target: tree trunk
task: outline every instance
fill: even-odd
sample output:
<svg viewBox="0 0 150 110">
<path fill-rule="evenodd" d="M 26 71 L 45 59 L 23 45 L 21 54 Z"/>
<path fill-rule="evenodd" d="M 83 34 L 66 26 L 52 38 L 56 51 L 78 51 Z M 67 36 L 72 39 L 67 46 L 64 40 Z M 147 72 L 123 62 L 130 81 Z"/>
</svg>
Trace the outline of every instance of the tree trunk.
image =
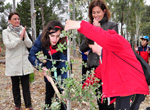
<svg viewBox="0 0 150 110">
<path fill-rule="evenodd" d="M 30 0 L 31 8 L 31 21 L 32 35 L 32 39 L 34 43 L 36 39 L 36 14 L 34 10 L 34 0 Z"/>
<path fill-rule="evenodd" d="M 76 39 L 77 38 L 73 37 L 73 45 L 75 48 L 73 51 L 73 55 L 75 58 L 76 54 Z M 73 20 L 75 20 L 75 0 L 72 0 L 73 8 Z M 74 35 L 75 37 L 75 34 Z"/>
<path fill-rule="evenodd" d="M 42 24 L 43 30 L 45 26 L 44 15 L 43 4 L 44 6 L 43 1 L 44 0 L 41 0 L 41 10 L 42 20 Z"/>
<path fill-rule="evenodd" d="M 70 63 L 70 45 L 69 47 L 70 43 L 69 37 L 67 37 L 67 61 L 69 66 L 71 66 Z M 67 110 L 71 110 L 71 102 L 69 98 L 67 100 Z M 68 0 L 68 20 L 70 20 L 70 11 L 71 13 L 70 8 L 70 0 Z M 70 76 L 70 70 L 68 70 L 67 75 L 69 79 Z M 70 94 L 68 94 L 69 96 L 70 98 Z"/>
<path fill-rule="evenodd" d="M 16 7 L 15 0 L 13 0 L 13 11 L 16 12 Z"/>
<path fill-rule="evenodd" d="M 70 43 L 69 36 L 67 38 L 67 60 L 70 67 L 70 45 L 69 47 Z M 68 0 L 68 20 L 70 20 L 70 0 Z M 70 71 L 68 69 L 68 74 L 67 74 L 69 78 L 70 76 Z"/>
<path fill-rule="evenodd" d="M 136 17 L 136 35 L 135 44 L 137 47 L 137 41 L 139 37 L 139 30 L 140 26 L 139 25 L 140 18 L 137 14 Z"/>
<path fill-rule="evenodd" d="M 121 34 L 123 37 L 123 5 L 122 7 L 122 11 L 121 24 Z"/>
</svg>

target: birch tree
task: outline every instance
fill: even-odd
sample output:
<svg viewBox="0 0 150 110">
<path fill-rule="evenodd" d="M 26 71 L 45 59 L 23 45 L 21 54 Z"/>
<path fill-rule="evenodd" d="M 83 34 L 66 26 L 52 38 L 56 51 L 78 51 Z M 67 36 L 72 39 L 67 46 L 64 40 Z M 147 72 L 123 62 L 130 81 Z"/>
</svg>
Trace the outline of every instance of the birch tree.
<svg viewBox="0 0 150 110">
<path fill-rule="evenodd" d="M 13 11 L 16 12 L 16 2 L 17 1 L 13 0 Z"/>
<path fill-rule="evenodd" d="M 32 35 L 32 39 L 34 43 L 36 39 L 36 13 L 34 7 L 34 0 L 30 0 L 31 8 L 31 25 Z"/>
</svg>

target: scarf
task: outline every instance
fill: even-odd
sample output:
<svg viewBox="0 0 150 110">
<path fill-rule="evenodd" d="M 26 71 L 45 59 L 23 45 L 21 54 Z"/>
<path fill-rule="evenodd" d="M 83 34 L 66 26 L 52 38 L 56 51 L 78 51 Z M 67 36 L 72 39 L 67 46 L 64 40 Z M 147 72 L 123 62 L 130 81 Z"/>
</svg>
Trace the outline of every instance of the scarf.
<svg viewBox="0 0 150 110">
<path fill-rule="evenodd" d="M 11 31 L 17 33 L 17 35 L 20 35 L 21 27 L 19 26 L 20 27 L 16 27 L 11 24 L 8 25 L 8 26 Z"/>
<path fill-rule="evenodd" d="M 52 48 L 52 46 L 49 47 L 50 50 L 48 51 L 49 55 L 52 55 L 57 52 L 57 50 Z"/>
</svg>

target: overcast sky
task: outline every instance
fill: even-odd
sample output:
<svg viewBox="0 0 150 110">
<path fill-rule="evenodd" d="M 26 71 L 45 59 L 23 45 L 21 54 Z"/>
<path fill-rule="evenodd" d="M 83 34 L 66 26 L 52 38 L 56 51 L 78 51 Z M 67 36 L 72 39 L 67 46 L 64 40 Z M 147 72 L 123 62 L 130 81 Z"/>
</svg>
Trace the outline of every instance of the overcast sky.
<svg viewBox="0 0 150 110">
<path fill-rule="evenodd" d="M 145 0 L 147 5 L 150 5 L 150 0 Z"/>
</svg>

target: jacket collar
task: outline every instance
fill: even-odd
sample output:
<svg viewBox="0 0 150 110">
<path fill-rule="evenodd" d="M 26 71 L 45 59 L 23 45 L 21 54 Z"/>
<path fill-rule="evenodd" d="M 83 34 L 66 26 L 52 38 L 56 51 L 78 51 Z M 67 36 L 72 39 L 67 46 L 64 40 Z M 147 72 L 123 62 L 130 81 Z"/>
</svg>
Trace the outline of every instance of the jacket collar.
<svg viewBox="0 0 150 110">
<path fill-rule="evenodd" d="M 107 22 L 107 18 L 105 17 L 100 21 L 98 22 L 102 25 L 101 26 Z"/>
<path fill-rule="evenodd" d="M 7 30 L 10 31 L 11 31 L 9 27 L 10 26 L 7 26 Z"/>
</svg>

